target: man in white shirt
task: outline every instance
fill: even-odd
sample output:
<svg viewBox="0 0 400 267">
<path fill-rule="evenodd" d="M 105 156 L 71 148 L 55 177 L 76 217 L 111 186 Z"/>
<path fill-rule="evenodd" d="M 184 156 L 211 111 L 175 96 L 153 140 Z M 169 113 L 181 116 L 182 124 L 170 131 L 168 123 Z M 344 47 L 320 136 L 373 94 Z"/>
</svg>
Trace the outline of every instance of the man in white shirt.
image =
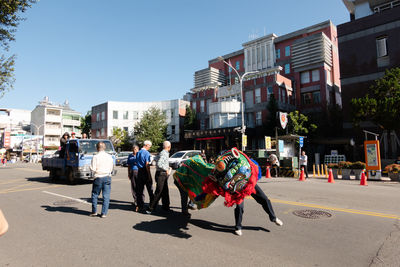
<svg viewBox="0 0 400 267">
<path fill-rule="evenodd" d="M 304 150 L 301 152 L 300 161 L 300 168 L 304 168 L 304 171 L 306 175 L 306 178 L 308 178 L 307 163 L 308 158 L 305 151 Z"/>
<path fill-rule="evenodd" d="M 113 170 L 114 166 L 114 162 L 112 156 L 105 152 L 105 144 L 102 142 L 98 142 L 96 146 L 98 153 L 94 155 L 92 159 L 90 168 L 93 173 L 95 178 L 93 182 L 92 193 L 92 213 L 89 215 L 92 217 L 98 216 L 97 211 L 97 203 L 98 197 L 101 191 L 103 195 L 103 201 L 101 217 L 104 218 L 106 217 L 108 211 L 110 199 L 111 183 L 111 174 Z"/>
</svg>

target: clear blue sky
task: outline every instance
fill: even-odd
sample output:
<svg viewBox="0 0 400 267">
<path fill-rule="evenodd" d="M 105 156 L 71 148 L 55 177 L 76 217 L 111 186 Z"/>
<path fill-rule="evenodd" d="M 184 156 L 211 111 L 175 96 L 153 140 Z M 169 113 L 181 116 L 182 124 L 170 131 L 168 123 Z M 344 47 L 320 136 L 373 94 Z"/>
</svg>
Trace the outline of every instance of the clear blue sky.
<svg viewBox="0 0 400 267">
<path fill-rule="evenodd" d="M 246 0 L 178 0 L 174 1 L 160 0 L 140 1 L 136 0 L 41 0 L 24 14 L 27 19 L 19 25 L 16 35 L 16 42 L 11 43 L 11 52 L 17 54 L 16 69 L 16 82 L 13 91 L 8 92 L 0 100 L 0 108 L 18 108 L 32 110 L 44 96 L 49 96 L 51 101 L 61 103 L 68 99 L 72 108 L 85 114 L 92 106 L 108 101 L 141 101 L 164 100 L 180 98 L 193 86 L 193 72 L 207 67 L 209 59 L 241 49 L 243 43 L 249 40 L 249 35 L 255 33 L 261 36 L 265 33 L 285 34 L 330 19 L 336 25 L 347 22 L 349 17 L 347 10 L 341 0 Z"/>
</svg>

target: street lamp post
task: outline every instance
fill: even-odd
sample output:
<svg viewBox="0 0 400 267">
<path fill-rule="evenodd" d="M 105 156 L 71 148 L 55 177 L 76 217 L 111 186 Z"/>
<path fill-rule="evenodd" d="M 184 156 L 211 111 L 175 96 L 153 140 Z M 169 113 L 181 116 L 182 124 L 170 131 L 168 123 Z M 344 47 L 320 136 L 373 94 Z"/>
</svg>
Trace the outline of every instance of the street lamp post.
<svg viewBox="0 0 400 267">
<path fill-rule="evenodd" d="M 36 129 L 37 136 L 39 133 L 39 129 L 45 125 L 46 124 L 42 124 L 38 126 L 35 124 L 31 122 L 31 126 L 32 124 Z M 30 156 L 29 161 L 32 162 L 32 143 L 30 146 Z M 36 152 L 38 155 L 39 148 L 37 143 L 36 146 Z M 44 133 L 43 135 L 43 146 L 44 144 Z M 23 153 L 23 143 L 22 145 L 22 155 Z M 31 132 L 32 134 L 32 131 Z"/>
<path fill-rule="evenodd" d="M 239 73 L 231 64 L 224 60 L 224 58 L 220 56 L 218 59 L 233 69 L 239 78 L 240 87 L 241 91 L 241 110 L 242 124 L 241 128 L 242 142 L 242 151 L 245 151 L 245 147 L 243 141 L 245 134 L 246 127 L 245 125 L 244 118 L 244 114 L 243 87 L 243 80 L 246 75 L 248 75 L 258 73 L 258 71 L 252 71 L 243 73 L 245 74 L 240 75 Z"/>
</svg>

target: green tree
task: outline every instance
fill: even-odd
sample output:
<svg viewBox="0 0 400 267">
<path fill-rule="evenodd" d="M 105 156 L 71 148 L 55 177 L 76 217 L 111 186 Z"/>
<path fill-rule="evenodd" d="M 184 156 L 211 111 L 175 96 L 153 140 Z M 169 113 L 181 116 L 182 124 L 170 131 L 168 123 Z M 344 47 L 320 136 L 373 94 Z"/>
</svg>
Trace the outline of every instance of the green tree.
<svg viewBox="0 0 400 267">
<path fill-rule="evenodd" d="M 91 127 L 91 120 L 92 116 L 90 111 L 89 110 L 85 116 L 80 118 L 80 125 L 79 129 L 81 130 L 81 133 L 86 133 L 88 137 L 90 137 Z"/>
<path fill-rule="evenodd" d="M 188 104 L 186 107 L 186 112 L 184 120 L 184 130 L 196 130 L 197 128 L 197 124 L 196 113 Z"/>
<path fill-rule="evenodd" d="M 289 118 L 288 124 L 288 128 L 290 133 L 298 135 L 302 135 L 306 136 L 310 134 L 309 133 L 313 132 L 317 129 L 317 125 L 310 123 L 308 116 L 305 115 L 296 110 L 297 111 L 290 112 L 288 115 L 288 120 Z"/>
<path fill-rule="evenodd" d="M 120 149 L 123 150 L 130 150 L 131 148 L 131 144 L 129 134 L 124 130 L 120 128 L 114 128 L 113 131 L 113 135 L 109 138 L 113 145 L 116 150 Z"/>
<path fill-rule="evenodd" d="M 354 124 L 357 125 L 362 121 L 369 120 L 373 122 L 381 128 L 385 130 L 399 130 L 400 128 L 400 68 L 395 68 L 385 71 L 385 76 L 375 81 L 375 84 L 370 87 L 368 92 L 365 97 L 352 99 L 351 103 L 353 111 Z"/>
<path fill-rule="evenodd" d="M 150 140 L 153 144 L 150 150 L 152 152 L 156 152 L 161 145 L 166 139 L 166 132 L 167 128 L 166 117 L 164 113 L 159 109 L 155 107 L 152 107 L 144 113 L 142 119 L 135 125 L 134 130 L 134 134 L 136 139 L 139 143 L 143 143 L 146 140 Z"/>
<path fill-rule="evenodd" d="M 376 81 L 369 89 L 365 97 L 352 99 L 351 102 L 353 113 L 353 122 L 355 126 L 359 126 L 360 121 L 371 121 L 373 122 L 384 131 L 384 134 L 391 133 L 395 134 L 395 130 L 400 130 L 400 67 L 391 69 L 387 69 L 384 76 Z M 390 155 L 393 159 L 396 155 L 397 151 L 397 146 L 392 148 L 390 144 L 392 138 L 385 138 L 385 147 L 389 148 L 383 152 L 386 159 Z"/>
<path fill-rule="evenodd" d="M 2 97 L 6 91 L 13 89 L 13 84 L 15 80 L 14 73 L 15 55 L 11 55 L 7 56 L 3 54 L 9 50 L 9 44 L 11 41 L 15 41 L 15 35 L 16 29 L 20 21 L 24 20 L 24 18 L 20 17 L 19 14 L 25 12 L 32 4 L 36 2 L 36 0 L 2 0 L 0 4 L 0 47 L 4 50 L 0 58 L 0 97 Z"/>
</svg>

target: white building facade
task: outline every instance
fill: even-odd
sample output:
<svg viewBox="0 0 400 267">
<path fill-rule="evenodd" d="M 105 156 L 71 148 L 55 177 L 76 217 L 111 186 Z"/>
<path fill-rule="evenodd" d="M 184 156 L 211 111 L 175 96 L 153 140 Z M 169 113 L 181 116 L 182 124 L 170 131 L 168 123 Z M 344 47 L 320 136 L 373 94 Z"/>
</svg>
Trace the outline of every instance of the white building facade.
<svg viewBox="0 0 400 267">
<path fill-rule="evenodd" d="M 168 123 L 167 130 L 167 134 L 169 137 L 171 142 L 180 142 L 180 131 L 181 119 L 185 114 L 187 105 L 190 105 L 190 102 L 183 100 L 178 99 L 174 100 L 153 102 L 121 102 L 111 101 L 92 107 L 92 121 L 91 138 L 109 138 L 112 134 L 114 128 L 120 128 L 126 131 L 129 135 L 133 136 L 134 128 L 143 116 L 144 113 L 152 107 L 156 107 L 165 113 L 166 117 L 166 122 Z"/>
<path fill-rule="evenodd" d="M 46 96 L 35 108 L 31 113 L 31 133 L 34 135 L 43 135 L 43 143 L 44 147 L 58 147 L 60 143 L 59 141 L 61 137 L 64 132 L 76 132 L 78 138 L 80 136 L 80 132 L 79 132 L 77 127 L 81 126 L 80 125 L 80 113 L 75 111 L 70 108 L 67 102 L 62 105 L 52 104 Z"/>
</svg>

